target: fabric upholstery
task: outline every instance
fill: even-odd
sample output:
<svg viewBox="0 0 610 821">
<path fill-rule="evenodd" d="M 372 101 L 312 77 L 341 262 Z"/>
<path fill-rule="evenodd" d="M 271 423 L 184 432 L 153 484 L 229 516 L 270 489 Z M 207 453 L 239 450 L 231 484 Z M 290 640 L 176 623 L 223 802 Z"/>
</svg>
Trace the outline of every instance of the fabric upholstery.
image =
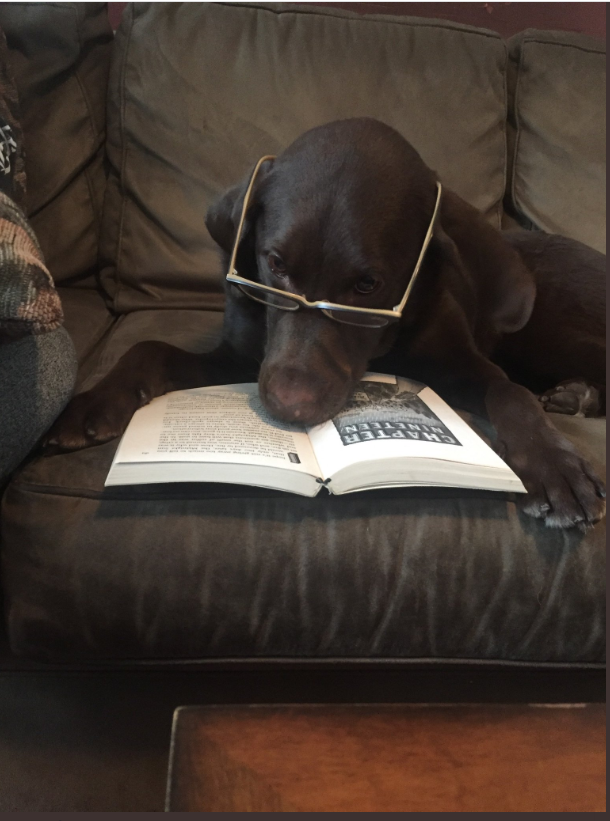
<svg viewBox="0 0 610 821">
<path fill-rule="evenodd" d="M 93 290 L 78 289 L 69 287 L 58 287 L 58 293 L 62 302 L 65 326 L 74 344 L 80 364 L 90 354 L 92 350 L 108 332 L 113 323 L 114 319 L 101 296 Z"/>
<path fill-rule="evenodd" d="M 604 523 L 588 533 L 553 531 L 518 513 L 512 499 L 501 494 L 435 489 L 392 490 L 310 499 L 253 488 L 215 484 L 102 488 L 117 442 L 73 454 L 31 460 L 11 483 L 2 505 L 3 581 L 11 643 L 14 651 L 43 659 L 80 658 L 84 659 L 335 658 L 442 658 L 599 664 L 604 659 Z M 192 311 L 145 311 L 122 316 L 113 327 L 92 383 L 138 338 L 162 338 L 194 351 L 214 348 L 220 332 L 221 314 Z M 556 422 L 598 467 L 603 467 L 604 421 L 556 417 Z"/>
<path fill-rule="evenodd" d="M 510 49 L 517 64 L 513 119 L 516 130 L 513 158 L 513 171 L 509 192 L 514 208 L 537 228 L 571 237 L 605 253 L 606 241 L 606 66 L 605 43 L 582 35 L 531 30 L 513 39 Z"/>
<path fill-rule="evenodd" d="M 181 310 L 156 311 L 155 310 L 134 312 L 130 314 L 119 316 L 112 328 L 112 332 L 97 360 L 95 369 L 90 373 L 82 389 L 88 389 L 111 369 L 121 356 L 136 343 L 143 340 L 161 340 L 193 352 L 201 353 L 209 351 L 216 347 L 220 341 L 223 318 L 223 312 L 208 312 Z"/>
<path fill-rule="evenodd" d="M 597 665 L 604 662 L 604 522 L 587 533 L 547 530 L 541 523 L 520 515 L 511 497 L 500 494 L 442 489 L 406 489 L 310 499 L 253 488 L 216 484 L 102 488 L 117 442 L 44 460 L 33 455 L 12 480 L 1 505 L 2 583 L 11 646 L 18 654 L 49 661 L 194 660 L 380 660 L 401 661 Z M 103 281 L 120 316 L 110 313 L 97 292 L 61 287 L 66 324 L 80 354 L 80 387 L 89 388 L 138 340 L 161 339 L 193 351 L 212 350 L 221 335 L 220 259 L 202 221 L 209 202 L 267 152 L 277 152 L 308 126 L 339 117 L 367 114 L 386 120 L 410 139 L 445 181 L 499 224 L 506 172 L 506 46 L 496 35 L 438 21 L 351 15 L 333 9 L 259 4 L 138 4 L 127 10 L 116 39 L 109 96 L 108 151 L 110 174 L 102 228 Z M 61 145 L 79 144 L 53 167 L 44 164 L 54 153 L 41 141 L 32 173 L 40 173 L 32 217 L 41 221 L 41 241 L 55 253 L 53 271 L 67 285 L 78 284 L 94 258 L 95 194 L 99 167 L 96 147 L 101 119 L 94 117 L 93 140 L 78 130 L 88 120 L 78 94 L 66 108 L 52 103 L 75 89 L 73 67 L 89 65 L 82 82 L 102 77 L 87 55 L 106 55 L 108 31 L 93 6 L 20 4 L 0 6 L 0 25 L 12 22 L 11 48 L 28 104 L 30 123 L 43 123 L 46 135 L 62 134 Z M 556 138 L 552 122 L 536 155 L 516 154 L 514 191 L 545 192 L 544 220 L 559 207 L 537 181 Z M 605 439 L 603 420 L 556 417 L 556 423 L 601 471 Z M 81 31 L 98 31 L 82 51 L 75 50 L 73 20 Z M 523 151 L 529 145 L 528 119 L 519 107 Z M 55 42 L 66 62 L 60 70 L 46 49 Z M 532 74 L 523 73 L 519 103 L 526 102 Z M 565 154 L 578 154 L 582 134 L 576 130 Z M 64 29 L 39 24 L 47 13 L 64 22 Z M 522 65 L 530 67 L 533 42 L 527 41 Z M 571 231 L 579 231 L 580 215 L 570 212 Z M 520 217 L 535 222 L 519 199 Z"/>
<path fill-rule="evenodd" d="M 71 287 L 60 287 L 57 289 L 61 300 L 64 317 L 64 326 L 74 345 L 78 362 L 78 372 L 75 391 L 80 393 L 81 387 L 96 366 L 103 349 L 103 342 L 113 326 L 116 318 L 109 310 L 104 300 L 96 290 Z"/>
<path fill-rule="evenodd" d="M 107 80 L 113 36 L 104 3 L 25 3 L 0 3 L 0 26 L 5 32 L 20 102 L 26 157 L 26 172 L 28 179 L 27 212 L 40 243 L 48 266 L 55 280 L 94 287 L 96 279 L 91 275 L 97 264 L 99 231 L 106 176 L 103 166 Z"/>
<path fill-rule="evenodd" d="M 218 251 L 202 222 L 209 204 L 230 185 L 242 178 L 262 154 L 278 153 L 307 128 L 332 120 L 367 114 L 385 121 L 405 135 L 446 182 L 498 224 L 505 182 L 506 44 L 494 33 L 436 20 L 351 14 L 337 10 L 279 4 L 136 3 L 126 10 L 116 37 L 109 91 L 108 126 L 109 187 L 104 210 L 103 249 L 105 288 L 115 294 L 115 308 L 120 312 L 152 307 L 217 308 L 222 304 Z"/>
</svg>

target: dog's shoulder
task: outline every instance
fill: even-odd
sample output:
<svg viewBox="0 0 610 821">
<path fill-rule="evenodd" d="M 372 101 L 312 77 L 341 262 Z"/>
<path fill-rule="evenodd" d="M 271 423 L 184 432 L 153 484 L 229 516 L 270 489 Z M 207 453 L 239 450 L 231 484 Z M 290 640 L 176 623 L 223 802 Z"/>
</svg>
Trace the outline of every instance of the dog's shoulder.
<svg viewBox="0 0 610 821">
<path fill-rule="evenodd" d="M 446 253 L 458 254 L 462 275 L 468 278 L 470 289 L 476 294 L 478 325 L 486 331 L 501 335 L 517 331 L 527 323 L 533 307 L 536 290 L 534 277 L 518 252 L 504 237 L 501 231 L 489 223 L 484 215 L 454 192 L 448 190 L 445 194 L 441 211 L 439 231 L 447 235 L 453 248 Z"/>
</svg>

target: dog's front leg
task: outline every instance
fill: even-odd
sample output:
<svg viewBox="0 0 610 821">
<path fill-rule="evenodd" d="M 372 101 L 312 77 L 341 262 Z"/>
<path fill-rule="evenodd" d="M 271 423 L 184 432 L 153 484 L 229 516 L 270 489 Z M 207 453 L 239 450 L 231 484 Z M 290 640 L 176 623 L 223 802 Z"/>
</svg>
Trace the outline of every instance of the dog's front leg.
<svg viewBox="0 0 610 821">
<path fill-rule="evenodd" d="M 543 520 L 548 527 L 564 528 L 577 527 L 584 531 L 604 517 L 606 488 L 589 463 L 578 452 L 574 445 L 555 428 L 537 400 L 526 388 L 506 380 L 491 382 L 487 389 L 485 400 L 489 418 L 498 434 L 498 451 L 521 478 L 528 492 L 523 504 L 524 511 L 530 515 Z"/>
<path fill-rule="evenodd" d="M 487 416 L 497 432 L 497 450 L 520 478 L 528 492 L 521 502 L 525 513 L 536 518 L 542 519 L 548 527 L 565 528 L 576 527 L 585 530 L 603 518 L 605 510 L 605 487 L 591 466 L 578 452 L 572 443 L 559 433 L 541 407 L 535 396 L 525 388 L 510 381 L 500 368 L 482 357 L 473 355 L 468 359 L 461 357 L 460 365 L 454 369 L 447 369 L 443 378 L 439 368 L 432 387 L 451 404 Z"/>
<path fill-rule="evenodd" d="M 256 365 L 237 358 L 230 347 L 224 344 L 211 353 L 205 354 L 190 353 L 160 341 L 140 342 L 126 352 L 110 372 L 91 389 L 74 397 L 43 439 L 43 448 L 47 454 L 77 450 L 109 441 L 123 433 L 135 411 L 157 397 L 171 391 L 210 385 L 256 380 Z"/>
</svg>

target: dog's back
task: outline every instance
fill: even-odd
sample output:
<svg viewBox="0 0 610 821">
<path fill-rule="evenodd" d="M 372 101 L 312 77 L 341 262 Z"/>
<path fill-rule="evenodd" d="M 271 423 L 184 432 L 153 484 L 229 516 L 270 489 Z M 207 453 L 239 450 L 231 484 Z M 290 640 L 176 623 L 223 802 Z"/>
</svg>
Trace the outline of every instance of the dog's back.
<svg viewBox="0 0 610 821">
<path fill-rule="evenodd" d="M 537 292 L 533 313 L 527 325 L 520 331 L 504 338 L 497 351 L 497 357 L 516 379 L 529 381 L 526 374 L 515 374 L 511 365 L 517 361 L 523 362 L 526 351 L 529 370 L 543 378 L 536 387 L 544 389 L 565 376 L 566 368 L 574 375 L 601 386 L 605 384 L 605 348 L 606 256 L 575 240 L 538 231 L 513 230 L 504 233 L 505 240 L 520 253 L 526 265 L 535 276 Z"/>
</svg>

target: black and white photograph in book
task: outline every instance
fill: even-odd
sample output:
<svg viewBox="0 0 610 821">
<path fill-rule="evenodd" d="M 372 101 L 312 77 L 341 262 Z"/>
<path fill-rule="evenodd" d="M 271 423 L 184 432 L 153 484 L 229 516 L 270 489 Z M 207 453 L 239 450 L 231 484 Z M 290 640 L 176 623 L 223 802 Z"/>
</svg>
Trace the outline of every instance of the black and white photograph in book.
<svg viewBox="0 0 610 821">
<path fill-rule="evenodd" d="M 344 410 L 333 419 L 334 424 L 344 446 L 370 441 L 393 440 L 416 440 L 426 442 L 462 446 L 454 435 L 419 397 L 416 392 L 403 385 L 362 380 Z"/>
</svg>

